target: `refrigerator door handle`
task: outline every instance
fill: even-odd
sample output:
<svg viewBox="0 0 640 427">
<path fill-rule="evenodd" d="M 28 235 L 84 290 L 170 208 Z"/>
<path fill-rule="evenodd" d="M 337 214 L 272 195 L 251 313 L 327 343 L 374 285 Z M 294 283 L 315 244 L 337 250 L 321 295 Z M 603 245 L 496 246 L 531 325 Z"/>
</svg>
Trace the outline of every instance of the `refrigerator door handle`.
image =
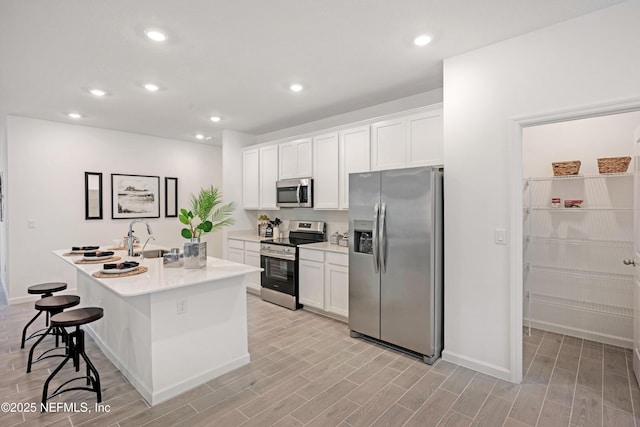
<svg viewBox="0 0 640 427">
<path fill-rule="evenodd" d="M 379 273 L 379 261 L 378 238 L 378 227 L 379 209 L 379 205 L 377 202 L 374 207 L 374 215 L 372 235 L 372 243 L 374 271 L 375 273 Z"/>
<path fill-rule="evenodd" d="M 386 270 L 386 223 L 386 203 L 382 203 L 380 213 L 379 238 L 380 243 L 379 260 L 380 269 L 383 274 Z"/>
</svg>

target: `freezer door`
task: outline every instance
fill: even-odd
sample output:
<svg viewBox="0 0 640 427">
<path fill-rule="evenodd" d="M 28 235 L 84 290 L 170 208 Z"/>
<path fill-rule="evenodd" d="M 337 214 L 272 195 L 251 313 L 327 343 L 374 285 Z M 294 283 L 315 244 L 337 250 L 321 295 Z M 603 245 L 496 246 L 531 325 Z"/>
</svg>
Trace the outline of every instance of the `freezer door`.
<svg viewBox="0 0 640 427">
<path fill-rule="evenodd" d="M 377 225 L 375 207 L 380 205 L 380 172 L 349 174 L 349 228 L 350 232 L 349 245 L 349 326 L 351 330 L 376 338 L 380 338 L 380 276 L 376 270 L 375 257 L 378 251 L 373 247 L 371 253 L 354 252 L 355 230 L 362 228 L 362 224 L 371 223 L 372 232 Z"/>
<path fill-rule="evenodd" d="M 384 224 L 381 219 L 379 227 L 381 244 L 381 340 L 427 355 L 433 355 L 435 351 L 435 314 L 434 287 L 434 193 L 435 170 L 431 168 L 413 168 L 412 169 L 381 171 L 381 207 L 384 211 Z"/>
</svg>

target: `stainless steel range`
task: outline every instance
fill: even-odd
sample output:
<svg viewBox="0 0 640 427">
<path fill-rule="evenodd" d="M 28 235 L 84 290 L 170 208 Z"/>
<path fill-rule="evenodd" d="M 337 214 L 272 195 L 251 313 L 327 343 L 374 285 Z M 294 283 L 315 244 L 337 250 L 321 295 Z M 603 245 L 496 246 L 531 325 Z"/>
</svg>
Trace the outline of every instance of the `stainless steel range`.
<svg viewBox="0 0 640 427">
<path fill-rule="evenodd" d="M 298 277 L 298 246 L 306 244 L 326 241 L 326 223 L 318 221 L 304 221 L 290 220 L 289 225 L 289 238 L 261 240 L 261 266 L 263 270 L 261 278 L 261 296 L 263 300 L 294 310 L 303 307 L 298 301 L 299 288 Z"/>
</svg>

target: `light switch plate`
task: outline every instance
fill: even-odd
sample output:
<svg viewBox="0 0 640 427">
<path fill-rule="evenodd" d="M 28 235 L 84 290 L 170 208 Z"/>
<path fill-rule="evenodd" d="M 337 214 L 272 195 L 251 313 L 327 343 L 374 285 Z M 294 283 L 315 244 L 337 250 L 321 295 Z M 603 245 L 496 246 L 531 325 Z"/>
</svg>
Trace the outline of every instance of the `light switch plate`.
<svg viewBox="0 0 640 427">
<path fill-rule="evenodd" d="M 506 229 L 498 228 L 495 231 L 495 243 L 501 245 L 505 245 L 507 244 L 506 237 Z"/>
<path fill-rule="evenodd" d="M 36 224 L 35 220 L 27 220 L 27 228 L 30 229 L 34 229 L 36 228 Z"/>
</svg>

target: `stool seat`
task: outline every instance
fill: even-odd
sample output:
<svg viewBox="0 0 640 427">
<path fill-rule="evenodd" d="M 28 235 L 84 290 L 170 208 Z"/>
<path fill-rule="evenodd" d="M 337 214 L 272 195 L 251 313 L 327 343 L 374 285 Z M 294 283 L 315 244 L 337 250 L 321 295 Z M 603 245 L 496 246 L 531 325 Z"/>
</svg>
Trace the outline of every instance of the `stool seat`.
<svg viewBox="0 0 640 427">
<path fill-rule="evenodd" d="M 42 311 L 52 311 L 56 310 L 60 311 L 63 309 L 71 307 L 80 304 L 80 297 L 76 295 L 58 295 L 42 298 L 35 302 L 35 309 Z"/>
<path fill-rule="evenodd" d="M 27 290 L 28 294 L 44 294 L 56 292 L 67 289 L 67 284 L 63 282 L 49 282 L 47 283 L 43 283 L 29 286 Z"/>
<path fill-rule="evenodd" d="M 90 360 L 85 351 L 85 338 L 84 331 L 80 326 L 102 318 L 104 312 L 102 308 L 98 307 L 86 307 L 57 313 L 51 316 L 51 327 L 62 329 L 69 327 L 75 327 L 75 331 L 71 332 L 66 335 L 66 357 L 50 375 L 46 380 L 43 387 L 41 406 L 41 411 L 46 410 L 46 401 L 51 398 L 68 391 L 80 390 L 84 390 L 96 393 L 97 402 L 100 403 L 102 399 L 100 380 L 99 374 L 97 370 Z M 79 372 L 81 359 L 84 360 L 86 367 L 86 375 L 70 379 L 64 382 L 60 385 L 49 395 L 49 385 L 52 380 L 63 368 L 68 361 L 72 360 L 76 372 Z M 66 386 L 78 380 L 86 381 L 86 386 L 83 387 L 79 386 Z"/>
<path fill-rule="evenodd" d="M 98 307 L 87 307 L 78 309 L 71 310 L 54 315 L 50 319 L 53 326 L 64 327 L 68 327 L 77 326 L 89 323 L 102 318 L 104 313 L 103 309 Z"/>
</svg>

